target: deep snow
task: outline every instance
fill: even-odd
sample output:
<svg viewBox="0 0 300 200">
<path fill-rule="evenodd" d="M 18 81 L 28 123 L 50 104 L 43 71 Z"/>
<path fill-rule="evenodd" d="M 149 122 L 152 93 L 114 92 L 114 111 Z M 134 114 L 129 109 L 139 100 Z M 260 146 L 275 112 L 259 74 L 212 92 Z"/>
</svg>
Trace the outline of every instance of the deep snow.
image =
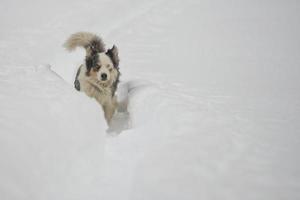
<svg viewBox="0 0 300 200">
<path fill-rule="evenodd" d="M 300 199 L 300 159 L 297 155 L 300 149 L 299 123 L 300 117 L 300 40 L 299 13 L 300 3 L 296 1 L 222 1 L 170 0 L 60 1 L 2 1 L 0 8 L 0 78 L 0 156 L 0 199 L 107 199 L 149 200 L 186 199 Z M 108 129 L 98 105 L 83 94 L 74 90 L 72 85 L 77 68 L 84 57 L 84 51 L 79 50 L 71 54 L 65 51 L 61 46 L 69 34 L 83 30 L 100 34 L 109 48 L 114 43 L 120 50 L 122 79 L 118 94 L 123 103 L 119 113 L 115 117 L 113 126 Z M 129 114 L 124 110 L 127 102 Z"/>
</svg>

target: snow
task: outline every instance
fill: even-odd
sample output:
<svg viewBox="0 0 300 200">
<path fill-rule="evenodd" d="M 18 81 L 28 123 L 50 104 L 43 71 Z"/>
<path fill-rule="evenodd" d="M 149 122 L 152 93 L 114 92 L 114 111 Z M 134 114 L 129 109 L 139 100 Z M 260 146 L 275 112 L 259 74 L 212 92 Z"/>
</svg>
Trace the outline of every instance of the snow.
<svg viewBox="0 0 300 200">
<path fill-rule="evenodd" d="M 20 67 L 11 67 L 1 66 L 1 102 L 0 106 L 1 114 L 0 122 L 1 128 L 0 153 L 1 157 L 0 174 L 1 178 L 0 185 L 1 199 L 85 199 L 98 190 L 93 182 L 98 180 L 100 175 L 99 169 L 103 164 L 102 160 L 104 149 L 103 144 L 105 135 L 101 132 L 106 126 L 98 121 L 104 119 L 97 104 L 89 101 L 86 97 L 75 92 L 69 85 L 47 66 L 41 66 L 32 67 L 28 66 Z"/>
<path fill-rule="evenodd" d="M 2 1 L 0 8 L 0 103 L 0 199 L 106 199 L 151 200 L 184 199 L 189 200 L 212 199 L 300 199 L 300 160 L 297 154 L 300 149 L 299 125 L 300 115 L 300 52 L 299 1 L 222 1 L 170 0 L 138 1 L 134 0 L 96 1 L 20 1 Z M 62 48 L 63 41 L 75 31 L 88 31 L 100 34 L 109 48 L 115 43 L 120 50 L 122 76 L 118 94 L 121 105 L 110 129 L 106 126 L 102 111 L 95 101 L 76 91 L 72 85 L 77 68 L 84 57 L 84 51 L 79 50 L 71 54 Z"/>
</svg>

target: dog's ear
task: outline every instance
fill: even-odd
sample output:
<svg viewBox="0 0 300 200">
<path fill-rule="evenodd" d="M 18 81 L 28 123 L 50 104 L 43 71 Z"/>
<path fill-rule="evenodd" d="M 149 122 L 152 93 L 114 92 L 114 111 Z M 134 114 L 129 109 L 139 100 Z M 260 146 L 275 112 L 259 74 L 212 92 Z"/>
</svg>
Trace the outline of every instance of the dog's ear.
<svg viewBox="0 0 300 200">
<path fill-rule="evenodd" d="M 119 66 L 119 61 L 118 50 L 116 46 L 114 44 L 112 48 L 107 50 L 106 55 L 108 55 L 111 59 L 113 63 L 115 68 L 118 68 Z"/>
</svg>

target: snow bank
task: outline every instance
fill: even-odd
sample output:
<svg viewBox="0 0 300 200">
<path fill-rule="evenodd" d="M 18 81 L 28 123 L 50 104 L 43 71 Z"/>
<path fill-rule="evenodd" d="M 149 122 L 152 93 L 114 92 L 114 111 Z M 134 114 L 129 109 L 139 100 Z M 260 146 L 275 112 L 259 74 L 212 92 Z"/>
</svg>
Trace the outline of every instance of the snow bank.
<svg viewBox="0 0 300 200">
<path fill-rule="evenodd" d="M 119 199 L 125 196 L 130 200 L 149 199 L 184 199 L 193 200 L 201 198 L 208 199 L 220 199 L 224 197 L 230 199 L 297 199 L 300 178 L 297 174 L 300 160 L 294 153 L 298 148 L 299 143 L 297 131 L 295 131 L 296 121 L 299 117 L 299 112 L 293 109 L 299 107 L 299 103 L 291 99 L 282 99 L 248 98 L 232 96 L 191 94 L 186 87 L 163 85 L 147 81 L 133 80 L 124 83 L 122 90 L 128 89 L 129 106 L 131 129 L 124 131 L 116 137 L 109 138 L 106 142 L 105 167 L 106 187 L 101 187 L 101 192 L 106 199 Z M 114 188 L 118 188 L 118 193 L 113 192 Z"/>
<path fill-rule="evenodd" d="M 87 98 L 82 94 L 75 91 L 71 86 L 67 84 L 47 66 L 31 67 L 2 67 L 0 77 L 0 102 L 0 155 L 1 159 L 0 164 L 0 189 L 1 199 L 26 199 L 30 200 L 51 199 L 96 199 L 98 194 L 96 183 L 100 176 L 103 153 L 104 135 L 106 127 L 101 111 L 96 103 Z"/>
</svg>

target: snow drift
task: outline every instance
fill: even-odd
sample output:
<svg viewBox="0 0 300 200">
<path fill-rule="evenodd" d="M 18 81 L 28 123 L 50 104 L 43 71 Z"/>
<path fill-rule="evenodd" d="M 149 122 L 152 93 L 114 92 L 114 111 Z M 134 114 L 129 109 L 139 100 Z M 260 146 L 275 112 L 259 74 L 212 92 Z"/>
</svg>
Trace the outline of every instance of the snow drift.
<svg viewBox="0 0 300 200">
<path fill-rule="evenodd" d="M 0 189 L 1 199 L 96 199 L 98 190 L 95 184 L 100 177 L 104 146 L 104 132 L 106 128 L 101 111 L 96 103 L 89 100 L 84 96 L 75 91 L 47 66 L 29 67 L 2 67 L 0 76 L 1 80 L 1 101 L 0 108 L 1 112 L 0 153 L 1 160 L 0 169 Z"/>
</svg>

